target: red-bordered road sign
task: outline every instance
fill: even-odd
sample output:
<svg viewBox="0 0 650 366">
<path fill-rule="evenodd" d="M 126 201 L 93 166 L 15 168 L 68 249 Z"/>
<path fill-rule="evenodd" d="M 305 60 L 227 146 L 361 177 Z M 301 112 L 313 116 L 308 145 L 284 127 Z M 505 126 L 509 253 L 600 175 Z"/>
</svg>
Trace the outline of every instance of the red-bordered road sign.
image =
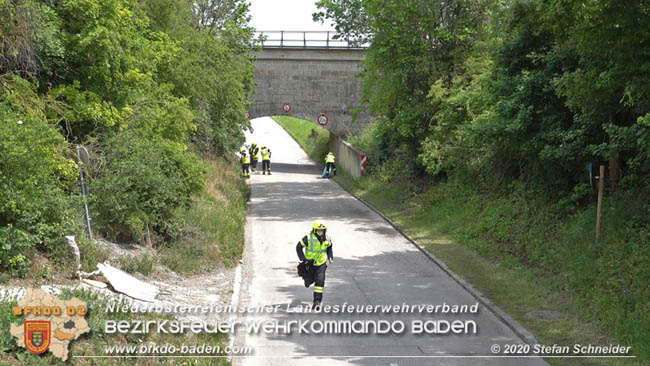
<svg viewBox="0 0 650 366">
<path fill-rule="evenodd" d="M 361 175 L 365 175 L 366 170 L 367 166 L 367 157 L 364 153 L 364 155 L 361 155 L 360 162 L 360 169 Z"/>
<path fill-rule="evenodd" d="M 322 126 L 323 126 L 327 125 L 328 121 L 328 117 L 326 114 L 322 113 L 318 116 L 317 120 L 318 124 Z"/>
<path fill-rule="evenodd" d="M 285 113 L 286 113 L 290 112 L 291 108 L 290 104 L 285 103 L 282 108 Z"/>
</svg>

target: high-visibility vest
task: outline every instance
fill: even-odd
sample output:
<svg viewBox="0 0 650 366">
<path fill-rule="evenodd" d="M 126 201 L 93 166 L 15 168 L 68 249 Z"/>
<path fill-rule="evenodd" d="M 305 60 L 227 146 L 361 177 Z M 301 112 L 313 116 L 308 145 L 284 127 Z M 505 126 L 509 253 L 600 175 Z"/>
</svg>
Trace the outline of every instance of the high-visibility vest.
<svg viewBox="0 0 650 366">
<path fill-rule="evenodd" d="M 258 160 L 258 157 L 259 147 L 255 146 L 252 146 L 249 150 L 250 155 L 253 160 Z"/>
<path fill-rule="evenodd" d="M 305 247 L 305 258 L 309 260 L 314 260 L 314 265 L 319 266 L 323 264 L 327 261 L 327 248 L 331 245 L 327 238 L 321 243 L 315 233 L 313 231 L 307 236 L 308 240 L 308 244 L 301 241 L 302 246 Z"/>
<path fill-rule="evenodd" d="M 325 162 L 328 163 L 334 163 L 335 161 L 335 156 L 332 154 L 328 154 L 325 159 Z"/>
<path fill-rule="evenodd" d="M 250 164 L 250 159 L 248 155 L 243 155 L 245 156 L 241 158 L 241 163 L 244 164 Z"/>
<path fill-rule="evenodd" d="M 270 160 L 270 155 L 271 155 L 269 150 L 265 148 L 261 150 L 262 160 Z"/>
</svg>

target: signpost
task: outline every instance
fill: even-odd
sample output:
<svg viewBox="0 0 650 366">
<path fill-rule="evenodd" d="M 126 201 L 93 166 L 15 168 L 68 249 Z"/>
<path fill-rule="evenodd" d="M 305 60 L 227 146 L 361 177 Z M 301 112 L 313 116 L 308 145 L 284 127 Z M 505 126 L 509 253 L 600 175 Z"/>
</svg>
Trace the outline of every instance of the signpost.
<svg viewBox="0 0 650 366">
<path fill-rule="evenodd" d="M 285 103 L 282 108 L 285 113 L 289 113 L 291 109 L 291 108 L 290 104 Z"/>
<path fill-rule="evenodd" d="M 367 156 L 364 154 L 362 154 L 360 160 L 360 171 L 362 176 L 365 175 L 366 170 L 367 166 Z"/>
<path fill-rule="evenodd" d="M 87 202 L 88 191 L 85 183 L 84 174 L 85 167 L 88 165 L 90 160 L 88 151 L 83 146 L 77 145 L 76 148 L 77 156 L 79 160 L 80 170 L 80 179 L 82 188 L 82 192 L 84 199 L 84 204 L 88 234 L 91 241 L 93 240 L 93 237 L 91 228 L 89 212 Z"/>
<path fill-rule="evenodd" d="M 328 121 L 328 118 L 326 114 L 322 113 L 318 115 L 317 121 L 320 126 L 324 126 L 327 125 Z"/>
<path fill-rule="evenodd" d="M 599 176 L 598 178 L 599 182 L 598 194 L 597 209 L 596 233 L 596 239 L 598 240 L 600 236 L 600 231 L 602 215 L 602 207 L 604 187 L 604 183 L 605 167 L 604 165 L 600 165 Z"/>
</svg>

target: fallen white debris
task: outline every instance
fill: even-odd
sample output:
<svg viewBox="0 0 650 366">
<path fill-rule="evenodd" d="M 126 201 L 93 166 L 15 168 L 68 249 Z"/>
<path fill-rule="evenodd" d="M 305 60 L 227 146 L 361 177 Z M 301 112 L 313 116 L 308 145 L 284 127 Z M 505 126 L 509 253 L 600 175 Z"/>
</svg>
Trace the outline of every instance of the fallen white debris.
<svg viewBox="0 0 650 366">
<path fill-rule="evenodd" d="M 107 263 L 98 263 L 97 267 L 115 290 L 136 299 L 151 302 L 155 302 L 159 291 L 155 286 L 144 282 L 114 267 Z"/>
</svg>

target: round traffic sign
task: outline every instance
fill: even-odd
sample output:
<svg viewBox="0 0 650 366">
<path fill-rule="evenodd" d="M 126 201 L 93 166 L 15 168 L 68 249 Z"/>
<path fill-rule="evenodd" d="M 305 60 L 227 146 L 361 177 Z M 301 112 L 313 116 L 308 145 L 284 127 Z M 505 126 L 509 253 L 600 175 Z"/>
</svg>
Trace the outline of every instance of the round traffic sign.
<svg viewBox="0 0 650 366">
<path fill-rule="evenodd" d="M 327 125 L 328 121 L 328 118 L 326 114 L 322 113 L 318 116 L 317 120 L 318 124 L 322 126 L 323 126 Z"/>
<path fill-rule="evenodd" d="M 291 106 L 290 105 L 285 103 L 284 105 L 283 103 L 283 108 L 282 106 L 284 112 L 286 113 L 290 112 L 291 108 Z"/>
</svg>

